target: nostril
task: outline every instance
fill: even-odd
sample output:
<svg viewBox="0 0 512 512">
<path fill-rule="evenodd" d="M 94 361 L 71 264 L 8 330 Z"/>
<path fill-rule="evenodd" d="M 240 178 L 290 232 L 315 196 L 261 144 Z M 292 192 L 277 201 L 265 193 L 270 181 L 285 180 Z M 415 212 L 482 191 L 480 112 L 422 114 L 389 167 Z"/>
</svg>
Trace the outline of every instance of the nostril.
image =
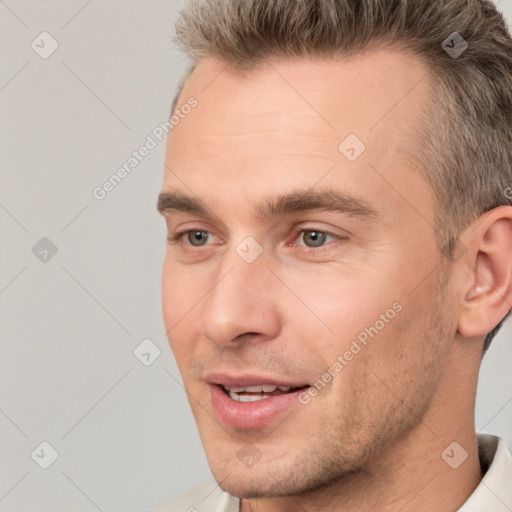
<svg viewBox="0 0 512 512">
<path fill-rule="evenodd" d="M 257 338 L 262 336 L 262 334 L 257 332 L 248 332 L 235 336 L 237 337 L 233 339 L 233 342 L 238 342 L 247 341 L 251 339 Z"/>
</svg>

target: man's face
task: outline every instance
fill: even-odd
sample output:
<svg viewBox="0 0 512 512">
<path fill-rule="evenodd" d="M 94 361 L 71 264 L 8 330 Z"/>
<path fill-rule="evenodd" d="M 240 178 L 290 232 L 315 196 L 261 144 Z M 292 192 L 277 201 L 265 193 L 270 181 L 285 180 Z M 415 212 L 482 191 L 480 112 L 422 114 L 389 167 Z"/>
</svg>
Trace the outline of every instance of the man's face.
<svg viewBox="0 0 512 512">
<path fill-rule="evenodd" d="M 177 239 L 168 245 L 163 272 L 163 311 L 170 344 L 178 364 L 212 471 L 222 488 L 241 497 L 290 495 L 317 489 L 351 472 L 368 470 L 383 453 L 417 428 L 433 399 L 457 324 L 440 281 L 440 257 L 433 231 L 435 218 L 433 196 L 419 170 L 411 167 L 404 149 L 429 93 L 425 69 L 417 60 L 389 51 L 376 51 L 335 62 L 312 60 L 277 61 L 243 75 L 212 59 L 201 63 L 187 83 L 180 104 L 195 96 L 199 104 L 170 133 L 163 192 L 174 195 L 165 202 L 168 235 Z"/>
</svg>

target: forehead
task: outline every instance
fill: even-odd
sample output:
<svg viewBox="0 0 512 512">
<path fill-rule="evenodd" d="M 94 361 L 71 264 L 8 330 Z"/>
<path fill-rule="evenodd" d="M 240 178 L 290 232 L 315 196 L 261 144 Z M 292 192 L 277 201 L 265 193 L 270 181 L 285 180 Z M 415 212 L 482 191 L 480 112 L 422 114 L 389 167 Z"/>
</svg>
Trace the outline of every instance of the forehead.
<svg viewBox="0 0 512 512">
<path fill-rule="evenodd" d="M 177 108 L 193 96 L 199 105 L 170 132 L 164 188 L 178 188 L 184 193 L 183 182 L 195 192 L 215 200 L 213 191 L 223 192 L 227 198 L 237 189 L 248 198 L 250 189 L 255 194 L 286 193 L 286 189 L 313 186 L 320 180 L 330 186 L 338 186 L 359 196 L 366 195 L 380 196 L 388 202 L 396 202 L 398 197 L 406 195 L 412 202 L 418 194 L 426 195 L 426 182 L 417 170 L 413 170 L 404 148 L 411 140 L 410 135 L 416 128 L 429 93 L 428 71 L 417 58 L 397 51 L 373 50 L 353 57 L 324 60 L 312 59 L 276 60 L 246 72 L 238 71 L 218 60 L 208 59 L 199 64 L 184 88 Z M 429 205 L 425 205 L 425 215 L 430 216 Z"/>
<path fill-rule="evenodd" d="M 324 121 L 324 128 L 340 130 L 360 126 L 367 129 L 373 128 L 386 117 L 389 124 L 403 116 L 411 120 L 415 114 L 410 105 L 423 102 L 428 94 L 428 69 L 418 57 L 399 49 L 373 49 L 351 56 L 340 56 L 336 58 L 312 58 L 275 59 L 246 71 L 237 70 L 234 66 L 215 59 L 207 59 L 200 62 L 186 84 L 179 103 L 184 103 L 187 97 L 193 96 L 198 99 L 203 115 L 212 114 L 218 115 L 221 110 L 227 114 L 245 114 L 257 124 L 257 115 L 290 113 L 291 108 L 305 119 Z M 263 124 L 267 119 L 261 118 Z"/>
</svg>

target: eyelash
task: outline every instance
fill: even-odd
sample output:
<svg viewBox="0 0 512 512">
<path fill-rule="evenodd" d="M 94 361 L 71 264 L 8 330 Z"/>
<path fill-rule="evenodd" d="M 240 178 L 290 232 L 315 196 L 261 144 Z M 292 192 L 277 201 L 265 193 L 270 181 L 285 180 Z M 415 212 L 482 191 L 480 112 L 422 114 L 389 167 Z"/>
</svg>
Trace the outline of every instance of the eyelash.
<svg viewBox="0 0 512 512">
<path fill-rule="evenodd" d="M 328 242 L 323 245 L 316 247 L 309 247 L 305 245 L 298 245 L 294 243 L 293 246 L 297 248 L 304 253 L 317 253 L 320 251 L 330 249 L 329 245 L 336 241 L 342 240 L 342 237 L 331 232 L 313 228 L 296 227 L 292 229 L 294 234 L 293 240 L 297 240 L 299 237 L 305 233 L 311 233 L 313 232 L 325 235 L 334 239 L 330 242 Z"/>
<path fill-rule="evenodd" d="M 297 227 L 293 228 L 294 240 L 304 233 L 309 233 L 314 232 L 334 238 L 334 241 L 344 240 L 345 238 L 330 232 L 312 228 L 305 228 Z M 178 232 L 171 236 L 167 236 L 168 243 L 175 245 L 179 243 L 184 237 L 190 233 L 203 232 L 207 233 L 211 235 L 211 232 L 199 229 L 191 229 Z M 314 252 L 318 252 L 325 248 L 329 243 L 318 247 L 312 247 L 293 245 L 293 247 L 298 247 L 302 251 L 306 253 Z M 188 247 L 195 247 L 189 244 Z M 198 246 L 197 249 L 205 246 Z"/>
<path fill-rule="evenodd" d="M 212 234 L 209 231 L 200 229 L 189 229 L 191 230 L 180 231 L 182 232 L 177 232 L 173 235 L 171 236 L 167 236 L 167 241 L 171 244 L 178 244 L 184 236 L 190 233 L 201 232 L 205 232 L 209 234 Z M 193 247 L 195 246 L 190 246 Z"/>
<path fill-rule="evenodd" d="M 193 231 L 191 230 L 188 231 L 178 232 L 171 236 L 172 235 L 168 235 L 167 238 L 167 242 L 171 244 L 175 244 L 179 242 L 180 240 L 184 235 L 189 233 Z"/>
</svg>

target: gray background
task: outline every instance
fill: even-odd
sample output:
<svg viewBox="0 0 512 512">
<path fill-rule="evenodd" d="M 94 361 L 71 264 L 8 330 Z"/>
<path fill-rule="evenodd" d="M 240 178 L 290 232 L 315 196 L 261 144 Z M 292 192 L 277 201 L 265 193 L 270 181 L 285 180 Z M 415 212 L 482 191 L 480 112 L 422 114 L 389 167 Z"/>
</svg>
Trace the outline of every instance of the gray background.
<svg viewBox="0 0 512 512">
<path fill-rule="evenodd" d="M 1 161 L 0 214 L 0 345 L 0 510 L 6 512 L 111 511 L 136 512 L 151 508 L 210 476 L 196 430 L 166 338 L 161 312 L 160 279 L 165 246 L 165 225 L 155 212 L 155 202 L 162 183 L 165 143 L 160 143 L 102 202 L 93 197 L 92 190 L 106 181 L 138 149 L 157 126 L 167 119 L 173 94 L 186 63 L 169 42 L 181 1 L 57 1 L 0 0 L 1 65 L 0 70 Z M 476 428 L 512 440 L 512 326 L 507 324 L 483 362 L 478 395 Z M 132 352 L 146 338 L 162 353 L 147 367 Z M 47 30 L 60 46 L 45 60 L 30 47 L 33 40 L 47 52 L 51 41 L 37 36 Z M 48 470 L 39 466 L 50 460 L 50 449 L 38 446 L 46 440 L 59 454 Z M 500 0 L 499 7 L 512 20 L 512 0 Z M 54 256 L 44 241 L 35 246 L 45 236 L 58 248 Z"/>
</svg>

